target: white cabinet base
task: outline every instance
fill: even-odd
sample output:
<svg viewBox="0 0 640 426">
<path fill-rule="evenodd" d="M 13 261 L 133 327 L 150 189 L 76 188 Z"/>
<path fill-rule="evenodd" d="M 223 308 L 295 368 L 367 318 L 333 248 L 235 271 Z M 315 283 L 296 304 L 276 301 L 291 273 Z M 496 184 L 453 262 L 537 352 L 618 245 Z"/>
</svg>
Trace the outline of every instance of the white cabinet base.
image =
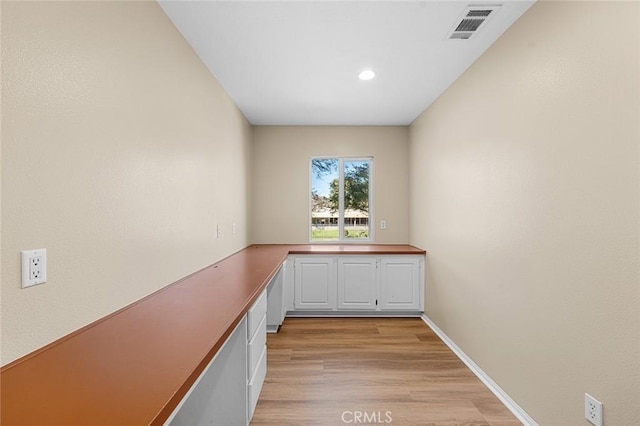
<svg viewBox="0 0 640 426">
<path fill-rule="evenodd" d="M 166 422 L 164 426 L 201 425 L 222 424 L 232 426 L 244 426 L 248 423 L 247 412 L 247 357 L 246 346 L 247 322 L 245 317 L 240 323 L 191 388 Z"/>
<path fill-rule="evenodd" d="M 267 288 L 267 333 L 276 333 L 283 321 L 286 313 L 285 298 L 285 277 L 288 266 L 288 262 L 286 259 L 285 261 L 269 284 Z"/>
<path fill-rule="evenodd" d="M 248 404 L 248 419 L 251 420 L 266 376 L 267 367 L 266 363 L 267 317 L 268 303 L 267 296 L 268 292 L 266 288 L 259 298 L 249 310 L 247 315 L 248 321 L 247 361 L 246 370 L 248 381 L 245 388 Z"/>
<path fill-rule="evenodd" d="M 304 310 L 302 311 L 291 311 L 287 312 L 287 317 L 334 317 L 338 318 L 343 317 L 345 318 L 350 317 L 392 317 L 396 318 L 401 317 L 421 317 L 424 312 L 417 310 L 401 310 L 393 311 L 395 310 L 375 311 L 363 311 L 355 310 L 351 311 L 347 310 L 334 311 L 310 310 Z"/>
<path fill-rule="evenodd" d="M 294 266 L 293 286 L 285 281 L 284 300 L 293 300 L 293 304 L 285 303 L 288 316 L 293 312 L 303 312 L 303 316 L 359 316 L 359 311 L 370 316 L 374 313 L 383 313 L 388 316 L 408 315 L 413 317 L 424 312 L 424 256 L 416 255 L 341 255 L 334 256 L 302 255 L 289 257 Z"/>
</svg>

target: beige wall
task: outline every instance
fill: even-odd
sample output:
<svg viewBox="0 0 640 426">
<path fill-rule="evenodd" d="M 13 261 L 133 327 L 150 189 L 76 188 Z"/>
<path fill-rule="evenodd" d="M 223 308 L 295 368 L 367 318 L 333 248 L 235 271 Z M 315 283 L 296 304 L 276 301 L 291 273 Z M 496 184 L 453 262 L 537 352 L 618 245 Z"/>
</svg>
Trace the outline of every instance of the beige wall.
<svg viewBox="0 0 640 426">
<path fill-rule="evenodd" d="M 252 234 L 254 243 L 309 243 L 310 158 L 316 156 L 374 156 L 374 218 L 378 225 L 374 233 L 375 243 L 408 243 L 408 127 L 284 126 L 256 126 L 254 130 L 254 141 L 252 225 Z M 381 218 L 387 220 L 388 227 L 385 231 L 378 228 Z"/>
<path fill-rule="evenodd" d="M 426 304 L 428 316 L 541 425 L 584 425 L 583 394 L 587 391 L 604 403 L 606 425 L 632 425 L 640 420 L 639 140 L 640 95 L 639 10 L 638 2 L 538 2 L 411 126 L 411 243 L 428 250 Z"/>
<path fill-rule="evenodd" d="M 2 1 L 2 364 L 10 361 L 138 299 L 247 245 L 247 188 L 249 177 L 251 127 L 155 2 L 72 2 L 14 3 Z M 20 289 L 20 249 L 48 248 L 48 283 L 27 289 Z M 215 238 L 215 224 L 224 224 L 225 232 L 221 241 Z M 236 235 L 230 233 L 233 220 L 239 225 Z"/>
</svg>

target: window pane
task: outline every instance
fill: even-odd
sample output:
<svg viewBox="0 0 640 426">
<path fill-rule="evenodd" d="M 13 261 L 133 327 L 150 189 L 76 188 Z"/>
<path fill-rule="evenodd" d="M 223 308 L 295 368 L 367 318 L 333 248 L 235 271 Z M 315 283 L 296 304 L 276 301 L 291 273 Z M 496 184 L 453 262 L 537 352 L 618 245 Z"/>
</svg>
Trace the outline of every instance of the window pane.
<svg viewBox="0 0 640 426">
<path fill-rule="evenodd" d="M 369 192 L 370 170 L 369 161 L 344 161 L 344 237 L 347 239 L 369 239 Z"/>
<path fill-rule="evenodd" d="M 312 201 L 311 224 L 311 239 L 315 241 L 335 241 L 339 240 L 338 230 L 339 200 L 339 159 L 331 158 L 333 159 L 313 159 L 311 165 L 311 197 Z"/>
</svg>

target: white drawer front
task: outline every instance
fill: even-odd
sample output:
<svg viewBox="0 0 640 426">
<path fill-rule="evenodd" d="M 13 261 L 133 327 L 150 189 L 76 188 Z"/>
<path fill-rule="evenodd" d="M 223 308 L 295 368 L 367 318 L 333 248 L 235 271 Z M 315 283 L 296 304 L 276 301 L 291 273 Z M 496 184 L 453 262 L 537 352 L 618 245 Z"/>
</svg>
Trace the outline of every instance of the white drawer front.
<svg viewBox="0 0 640 426">
<path fill-rule="evenodd" d="M 253 375 L 257 366 L 261 356 L 266 346 L 266 315 L 265 315 L 252 339 L 249 341 L 248 348 L 248 376 L 250 379 Z"/>
<path fill-rule="evenodd" d="M 267 366 L 266 347 L 265 347 L 259 359 L 257 368 L 254 375 L 249 383 L 248 389 L 249 415 L 249 419 L 251 419 L 255 410 L 263 384 L 266 376 Z"/>
<path fill-rule="evenodd" d="M 247 328 L 248 332 L 247 336 L 250 340 L 260 325 L 261 322 L 267 311 L 267 304 L 266 289 L 259 297 L 251 308 L 249 309 L 247 317 L 248 317 L 248 326 Z"/>
</svg>

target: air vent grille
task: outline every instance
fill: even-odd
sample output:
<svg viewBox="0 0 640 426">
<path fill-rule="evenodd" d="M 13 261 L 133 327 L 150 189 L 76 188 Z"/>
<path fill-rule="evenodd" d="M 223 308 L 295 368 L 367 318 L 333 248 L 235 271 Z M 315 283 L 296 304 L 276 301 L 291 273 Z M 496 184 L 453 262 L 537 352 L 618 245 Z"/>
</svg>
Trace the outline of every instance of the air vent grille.
<svg viewBox="0 0 640 426">
<path fill-rule="evenodd" d="M 459 24 L 454 31 L 455 32 L 468 32 L 466 31 L 472 32 L 476 31 L 479 27 L 484 21 L 485 20 L 479 19 L 463 19 Z"/>
<path fill-rule="evenodd" d="M 497 11 L 501 7 L 498 5 L 493 6 L 468 6 L 464 11 L 461 18 L 456 23 L 453 30 L 449 34 L 448 39 L 467 40 L 474 36 L 484 27 L 486 23 Z"/>
<path fill-rule="evenodd" d="M 466 17 L 487 17 L 491 14 L 492 10 L 490 9 L 487 9 L 483 10 L 471 10 L 467 13 Z"/>
<path fill-rule="evenodd" d="M 473 34 L 474 33 L 462 32 L 454 32 L 450 37 L 450 39 L 469 39 Z"/>
</svg>

